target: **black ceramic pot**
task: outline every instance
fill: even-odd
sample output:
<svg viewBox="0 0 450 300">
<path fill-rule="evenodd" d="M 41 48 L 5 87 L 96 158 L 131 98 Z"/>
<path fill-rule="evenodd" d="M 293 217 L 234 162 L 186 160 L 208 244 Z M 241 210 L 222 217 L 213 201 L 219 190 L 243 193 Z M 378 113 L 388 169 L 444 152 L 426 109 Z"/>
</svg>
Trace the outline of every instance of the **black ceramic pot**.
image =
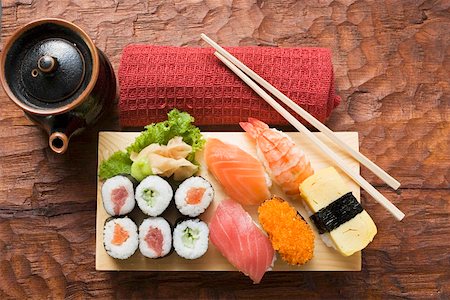
<svg viewBox="0 0 450 300">
<path fill-rule="evenodd" d="M 11 100 L 23 109 L 27 117 L 44 128 L 49 135 L 49 145 L 55 153 L 64 153 L 67 149 L 70 137 L 97 121 L 101 114 L 113 104 L 116 96 L 116 82 L 114 72 L 111 65 L 105 56 L 94 44 L 87 34 L 79 27 L 69 22 L 59 19 L 41 19 L 28 24 L 14 33 L 5 45 L 1 55 L 1 68 L 0 77 L 3 87 Z"/>
</svg>

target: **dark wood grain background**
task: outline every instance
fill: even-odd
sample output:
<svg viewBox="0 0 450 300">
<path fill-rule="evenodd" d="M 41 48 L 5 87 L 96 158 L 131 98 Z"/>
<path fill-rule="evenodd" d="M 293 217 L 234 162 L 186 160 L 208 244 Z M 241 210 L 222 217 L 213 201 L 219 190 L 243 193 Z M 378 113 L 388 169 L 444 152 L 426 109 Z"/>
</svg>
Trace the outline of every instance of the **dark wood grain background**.
<svg viewBox="0 0 450 300">
<path fill-rule="evenodd" d="M 52 153 L 47 146 L 47 136 L 24 117 L 22 112 L 0 90 L 0 299 L 24 299 L 108 297 L 127 298 L 295 298 L 429 298 L 448 299 L 450 295 L 450 64 L 450 1 L 368 1 L 358 0 L 310 1 L 194 0 L 184 1 L 98 0 L 2 0 L 1 45 L 17 29 L 31 20 L 42 17 L 61 17 L 74 22 L 85 29 L 108 56 L 117 70 L 122 48 L 129 43 L 146 43 L 177 46 L 204 45 L 198 36 L 203 31 L 223 45 L 300 46 L 319 46 L 332 48 L 337 87 L 343 101 L 326 124 L 334 130 L 351 130 L 360 132 L 361 151 L 403 183 L 399 193 L 394 192 L 363 168 L 362 175 L 406 213 L 405 221 L 397 222 L 362 191 L 362 197 L 379 230 L 377 237 L 363 253 L 363 268 L 362 272 L 268 273 L 259 286 L 252 285 L 246 277 L 236 272 L 95 272 L 95 232 L 97 131 L 101 129 L 118 129 L 116 113 L 110 115 L 88 132 L 73 139 L 67 153 L 62 156 Z"/>
</svg>

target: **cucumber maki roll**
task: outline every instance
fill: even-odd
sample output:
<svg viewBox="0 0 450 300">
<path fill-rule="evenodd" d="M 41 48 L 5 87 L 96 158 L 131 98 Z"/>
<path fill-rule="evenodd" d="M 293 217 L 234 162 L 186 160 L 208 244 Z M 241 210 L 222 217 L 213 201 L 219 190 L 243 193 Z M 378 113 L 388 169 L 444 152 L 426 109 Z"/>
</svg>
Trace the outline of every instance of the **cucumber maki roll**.
<svg viewBox="0 0 450 300">
<path fill-rule="evenodd" d="M 174 230 L 173 235 L 173 245 L 175 250 L 179 256 L 188 259 L 196 259 L 204 255 L 208 248 L 209 235 L 209 231 L 208 227 L 205 222 L 198 219 L 188 219 L 177 224 Z"/>
<path fill-rule="evenodd" d="M 172 188 L 169 183 L 165 180 L 158 176 L 148 176 L 138 185 L 136 189 L 135 196 L 137 203 L 142 212 L 150 216 L 154 217 L 158 216 L 164 212 L 169 205 L 173 196 L 173 192 Z"/>
</svg>

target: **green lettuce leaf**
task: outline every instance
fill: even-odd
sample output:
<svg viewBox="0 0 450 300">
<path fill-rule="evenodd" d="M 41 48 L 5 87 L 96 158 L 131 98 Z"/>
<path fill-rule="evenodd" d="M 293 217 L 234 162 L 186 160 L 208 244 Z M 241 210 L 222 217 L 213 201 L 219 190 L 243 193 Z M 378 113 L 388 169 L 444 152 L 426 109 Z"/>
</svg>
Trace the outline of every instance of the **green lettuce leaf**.
<svg viewBox="0 0 450 300">
<path fill-rule="evenodd" d="M 157 143 L 165 146 L 169 140 L 177 136 L 181 136 L 186 143 L 192 146 L 192 152 L 187 159 L 194 163 L 195 152 L 202 149 L 205 143 L 200 131 L 197 127 L 192 124 L 195 120 L 191 115 L 185 112 L 181 112 L 177 109 L 173 109 L 168 114 L 168 120 L 161 122 L 151 124 L 145 127 L 146 129 L 136 138 L 135 142 L 126 149 L 128 154 L 134 152 L 138 153 L 147 146 L 153 143 Z"/>
<path fill-rule="evenodd" d="M 131 170 L 132 162 L 129 155 L 133 152 L 138 153 L 150 144 L 157 143 L 165 146 L 169 140 L 177 136 L 181 136 L 184 142 L 192 146 L 192 152 L 188 155 L 187 159 L 195 164 L 195 153 L 203 148 L 205 141 L 199 129 L 193 124 L 194 118 L 188 113 L 173 109 L 168 114 L 168 120 L 157 123 L 153 123 L 145 127 L 145 129 L 135 140 L 131 145 L 126 148 L 126 152 L 120 151 L 116 152 L 106 160 L 101 162 L 99 170 L 99 176 L 102 180 L 107 179 L 120 174 L 131 174 Z M 134 172 L 141 171 L 136 164 Z M 136 177 L 141 177 L 148 172 L 144 170 L 143 174 Z"/>
<path fill-rule="evenodd" d="M 107 179 L 120 174 L 131 174 L 131 168 L 132 162 L 129 156 L 126 152 L 118 151 L 113 154 L 106 160 L 102 161 L 99 168 L 99 176 L 101 180 Z"/>
</svg>

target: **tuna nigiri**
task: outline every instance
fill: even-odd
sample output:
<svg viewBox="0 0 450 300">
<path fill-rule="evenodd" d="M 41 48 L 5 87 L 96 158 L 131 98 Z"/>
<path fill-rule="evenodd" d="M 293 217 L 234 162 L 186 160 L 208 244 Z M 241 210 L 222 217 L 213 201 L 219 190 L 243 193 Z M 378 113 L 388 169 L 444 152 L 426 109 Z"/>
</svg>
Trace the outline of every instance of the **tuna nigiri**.
<svg viewBox="0 0 450 300">
<path fill-rule="evenodd" d="M 206 144 L 204 152 L 205 161 L 209 170 L 224 188 L 227 195 L 244 205 L 258 205 L 270 197 L 270 193 L 268 187 L 270 179 L 265 172 L 263 166 L 259 160 L 236 146 L 228 144 L 214 138 L 209 138 Z"/>
<path fill-rule="evenodd" d="M 245 211 L 241 205 L 230 199 L 222 201 L 218 206 L 209 224 L 210 234 L 210 240 L 218 249 L 225 258 L 235 267 L 253 280 L 254 283 L 259 283 L 266 271 L 272 267 L 275 260 L 275 252 L 268 238 L 254 223 L 250 215 Z"/>
<path fill-rule="evenodd" d="M 282 132 L 275 129 L 270 129 L 268 125 L 254 118 L 249 118 L 247 122 L 240 122 L 240 126 L 254 139 L 256 140 L 258 155 L 262 160 L 266 169 L 270 174 L 272 178 L 283 190 L 289 196 L 299 198 L 300 194 L 298 188 L 300 183 L 313 174 L 314 172 L 308 159 L 304 153 L 293 141 L 289 136 Z"/>
</svg>

